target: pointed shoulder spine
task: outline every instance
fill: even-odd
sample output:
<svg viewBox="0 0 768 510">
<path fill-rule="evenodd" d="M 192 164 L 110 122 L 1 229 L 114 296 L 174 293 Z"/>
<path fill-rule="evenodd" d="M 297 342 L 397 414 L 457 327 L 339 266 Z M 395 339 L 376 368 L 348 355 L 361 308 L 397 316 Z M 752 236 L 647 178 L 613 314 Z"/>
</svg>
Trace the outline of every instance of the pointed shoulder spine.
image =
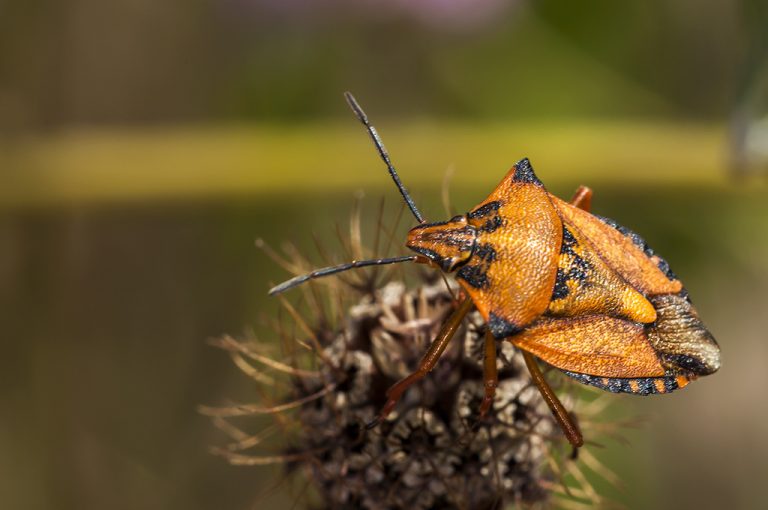
<svg viewBox="0 0 768 510">
<path fill-rule="evenodd" d="M 539 179 L 535 174 L 528 158 L 523 158 L 514 165 L 515 171 L 513 177 L 513 182 L 522 183 L 533 184 L 540 187 L 544 187 L 543 183 Z"/>
</svg>

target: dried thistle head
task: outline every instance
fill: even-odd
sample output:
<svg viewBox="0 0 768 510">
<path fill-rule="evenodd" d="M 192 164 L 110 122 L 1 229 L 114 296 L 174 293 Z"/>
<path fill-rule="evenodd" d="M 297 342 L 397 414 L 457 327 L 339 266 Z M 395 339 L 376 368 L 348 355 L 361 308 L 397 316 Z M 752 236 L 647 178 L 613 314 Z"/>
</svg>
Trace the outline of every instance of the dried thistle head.
<svg viewBox="0 0 768 510">
<path fill-rule="evenodd" d="M 480 423 L 476 422 L 477 410 L 483 395 L 481 376 L 483 325 L 478 314 L 470 318 L 445 357 L 428 379 L 408 391 L 391 418 L 372 431 L 364 428 L 384 402 L 384 392 L 388 385 L 412 371 L 452 305 L 452 296 L 440 282 L 408 292 L 401 282 L 393 282 L 351 307 L 347 323 L 323 348 L 320 367 L 315 371 L 297 371 L 291 375 L 292 400 L 307 403 L 296 407 L 294 418 L 299 428 L 289 452 L 315 483 L 322 500 L 330 507 L 369 508 L 494 508 L 502 501 L 540 501 L 546 493 L 536 481 L 541 478 L 553 425 L 549 412 L 525 375 L 522 363 L 511 349 L 500 358 L 500 383 L 494 412 Z M 258 410 L 241 406 L 226 414 L 243 414 Z M 229 341 L 224 347 L 235 348 L 236 343 Z"/>
<path fill-rule="evenodd" d="M 400 278 L 377 288 L 375 277 L 328 280 L 302 289 L 308 314 L 281 298 L 292 327 L 275 326 L 287 345 L 285 360 L 266 354 L 266 346 L 252 339 L 236 341 L 226 336 L 215 343 L 230 352 L 238 366 L 256 379 L 262 389 L 285 385 L 280 401 L 220 408 L 203 408 L 233 440 L 227 447 L 213 450 L 236 464 L 284 463 L 287 472 L 310 479 L 317 496 L 313 506 L 322 508 L 411 509 L 450 508 L 493 509 L 522 504 L 533 505 L 545 502 L 554 495 L 571 505 L 601 501 L 577 464 L 569 461 L 569 448 L 549 410 L 530 379 L 521 355 L 509 342 L 497 343 L 499 383 L 492 411 L 480 420 L 478 411 L 484 394 L 482 377 L 485 324 L 479 313 L 473 312 L 467 317 L 435 369 L 407 392 L 388 419 L 372 430 L 365 429 L 384 403 L 387 387 L 413 371 L 444 321 L 456 305 L 456 288 L 428 273 L 421 273 L 417 284 L 409 288 Z M 268 415 L 275 423 L 263 433 L 249 434 L 235 427 L 228 418 L 249 415 Z M 268 453 L 262 444 L 266 434 L 280 431 L 287 442 L 280 451 Z M 578 400 L 574 387 L 559 377 L 560 397 L 571 411 Z M 354 213 L 348 251 L 355 255 L 362 253 L 357 217 Z M 292 260 L 277 259 L 294 274 L 304 272 L 307 263 L 291 248 Z M 586 450 L 580 461 L 604 477 L 613 476 Z M 582 426 L 589 429 L 589 421 L 580 416 Z M 260 447 L 258 455 L 242 453 Z"/>
</svg>

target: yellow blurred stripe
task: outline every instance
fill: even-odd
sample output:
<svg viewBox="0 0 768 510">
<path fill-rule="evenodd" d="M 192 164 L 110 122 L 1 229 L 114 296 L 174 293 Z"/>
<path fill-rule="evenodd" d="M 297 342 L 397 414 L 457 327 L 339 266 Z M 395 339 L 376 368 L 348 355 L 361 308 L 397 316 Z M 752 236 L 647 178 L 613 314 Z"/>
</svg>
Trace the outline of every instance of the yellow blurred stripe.
<svg viewBox="0 0 768 510">
<path fill-rule="evenodd" d="M 0 206 L 8 207 L 68 203 L 110 202 L 164 198 L 199 198 L 243 194 L 268 194 L 375 188 L 392 185 L 367 136 L 355 122 L 307 125 L 297 127 L 245 126 L 206 128 L 149 128 L 94 130 L 76 130 L 39 137 L 7 140 L 0 145 Z M 382 125 L 378 127 L 407 187 L 423 190 L 437 189 L 448 166 L 455 167 L 453 186 L 493 187 L 514 162 L 527 155 L 542 179 L 548 184 L 560 182 L 613 182 L 630 183 L 717 182 L 725 179 L 725 130 L 717 125 L 695 124 L 575 121 L 571 122 L 520 124 L 420 123 Z"/>
</svg>

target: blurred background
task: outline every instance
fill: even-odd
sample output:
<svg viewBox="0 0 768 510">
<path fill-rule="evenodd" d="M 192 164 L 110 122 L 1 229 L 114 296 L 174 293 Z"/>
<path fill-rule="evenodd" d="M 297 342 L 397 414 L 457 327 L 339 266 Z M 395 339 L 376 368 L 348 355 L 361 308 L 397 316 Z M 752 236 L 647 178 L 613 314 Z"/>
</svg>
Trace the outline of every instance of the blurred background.
<svg viewBox="0 0 768 510">
<path fill-rule="evenodd" d="M 250 381 L 205 340 L 225 333 L 238 334 L 276 313 L 265 290 L 288 275 L 253 246 L 258 236 L 277 246 L 291 240 L 319 264 L 311 235 L 335 247 L 336 224 L 346 225 L 355 192 L 364 191 L 363 218 L 371 231 L 382 196 L 393 219 L 400 207 L 395 190 L 362 129 L 343 104 L 342 91 L 352 89 L 378 127 L 403 178 L 429 219 L 442 219 L 441 188 L 447 172 L 454 208 L 463 212 L 484 199 L 514 162 L 527 155 L 551 192 L 567 198 L 581 182 L 595 188 L 593 210 L 640 232 L 679 274 L 723 350 L 723 370 L 669 397 L 615 396 L 621 415 L 647 417 L 647 425 L 627 432 L 629 446 L 609 441 L 597 453 L 625 482 L 612 496 L 629 508 L 760 508 L 765 503 L 761 483 L 768 479 L 768 369 L 768 191 L 768 2 L 762 0 L 707 2 L 681 0 L 556 2 L 512 0 L 165 0 L 0 1 L 0 504 L 4 508 L 45 509 L 277 508 L 290 502 L 298 489 L 287 485 L 270 492 L 274 469 L 231 467 L 207 450 L 224 439 L 195 406 L 257 400 Z"/>
</svg>

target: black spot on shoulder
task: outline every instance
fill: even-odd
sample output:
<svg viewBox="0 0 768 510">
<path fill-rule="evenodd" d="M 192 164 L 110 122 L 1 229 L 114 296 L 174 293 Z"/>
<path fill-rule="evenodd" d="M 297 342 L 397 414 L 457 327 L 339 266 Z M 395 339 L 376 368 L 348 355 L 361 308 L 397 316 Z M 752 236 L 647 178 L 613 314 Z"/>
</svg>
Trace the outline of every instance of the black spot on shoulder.
<svg viewBox="0 0 768 510">
<path fill-rule="evenodd" d="M 471 212 L 467 213 L 467 218 L 473 220 L 479 220 L 486 219 L 486 221 L 476 230 L 489 233 L 496 230 L 503 225 L 503 220 L 498 213 L 502 203 L 498 201 L 493 201 L 487 203 Z"/>
<path fill-rule="evenodd" d="M 485 243 L 480 243 L 475 245 L 472 255 L 467 264 L 459 269 L 457 273 L 457 278 L 463 279 L 471 286 L 477 289 L 487 288 L 490 284 L 488 276 L 488 272 L 491 264 L 495 262 L 497 258 L 497 253 L 491 244 Z"/>
<path fill-rule="evenodd" d="M 500 201 L 491 201 L 476 209 L 466 214 L 469 219 L 480 219 L 495 213 L 500 209 L 501 205 Z"/>
<path fill-rule="evenodd" d="M 500 339 L 508 337 L 520 332 L 522 329 L 511 322 L 497 315 L 492 311 L 489 316 L 488 327 L 492 334 L 496 339 Z"/>
<path fill-rule="evenodd" d="M 514 182 L 532 184 L 543 187 L 543 183 L 536 176 L 528 158 L 524 158 L 515 164 L 515 172 L 513 178 Z"/>
<path fill-rule="evenodd" d="M 486 288 L 489 284 L 487 273 L 487 266 L 483 265 L 476 265 L 466 265 L 459 269 L 456 275 L 457 278 L 461 278 L 474 288 L 479 289 Z"/>
<path fill-rule="evenodd" d="M 489 264 L 493 262 L 497 259 L 497 255 L 496 251 L 491 244 L 486 243 L 476 244 L 475 250 L 473 256 Z"/>
<path fill-rule="evenodd" d="M 502 226 L 503 222 L 502 218 L 498 215 L 488 220 L 478 229 L 483 232 L 489 233 L 493 232 Z"/>
</svg>

